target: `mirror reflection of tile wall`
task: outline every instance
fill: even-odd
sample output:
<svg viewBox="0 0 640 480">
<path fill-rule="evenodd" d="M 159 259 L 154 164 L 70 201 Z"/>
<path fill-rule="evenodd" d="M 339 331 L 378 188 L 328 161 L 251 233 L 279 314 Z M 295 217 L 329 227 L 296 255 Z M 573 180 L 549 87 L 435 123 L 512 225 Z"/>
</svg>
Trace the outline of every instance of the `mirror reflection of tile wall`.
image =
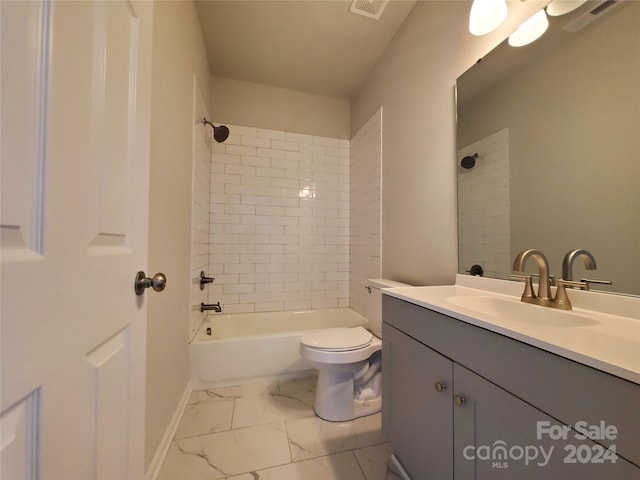
<svg viewBox="0 0 640 480">
<path fill-rule="evenodd" d="M 508 278 L 511 271 L 511 259 L 509 253 L 510 240 L 509 195 L 509 129 L 505 128 L 478 141 L 461 148 L 458 152 L 458 196 L 459 272 L 469 271 L 473 264 L 481 265 L 486 275 L 495 278 Z M 460 164 L 461 158 L 478 153 L 474 168 L 464 169 Z"/>
</svg>

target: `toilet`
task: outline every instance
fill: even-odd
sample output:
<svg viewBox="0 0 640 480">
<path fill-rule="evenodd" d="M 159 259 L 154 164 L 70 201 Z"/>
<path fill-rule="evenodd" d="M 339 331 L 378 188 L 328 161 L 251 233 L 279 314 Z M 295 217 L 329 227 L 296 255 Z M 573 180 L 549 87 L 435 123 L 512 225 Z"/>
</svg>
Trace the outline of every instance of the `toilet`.
<svg viewBox="0 0 640 480">
<path fill-rule="evenodd" d="M 315 413 L 321 418 L 330 421 L 345 421 L 376 413 L 381 410 L 381 399 L 382 297 L 381 288 L 390 288 L 410 285 L 384 279 L 369 279 L 366 288 L 368 293 L 367 297 L 366 314 L 368 321 L 368 330 L 362 327 L 344 328 L 334 328 L 318 330 L 301 337 L 299 350 L 301 357 L 319 371 L 314 406 Z"/>
</svg>

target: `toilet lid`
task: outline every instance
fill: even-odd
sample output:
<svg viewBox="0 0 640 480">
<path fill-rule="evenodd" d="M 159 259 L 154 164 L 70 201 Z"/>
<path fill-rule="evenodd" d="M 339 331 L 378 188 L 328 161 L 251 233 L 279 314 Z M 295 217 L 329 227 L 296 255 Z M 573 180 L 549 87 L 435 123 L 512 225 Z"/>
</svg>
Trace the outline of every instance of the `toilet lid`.
<svg viewBox="0 0 640 480">
<path fill-rule="evenodd" d="M 354 328 L 333 328 L 320 330 L 303 336 L 300 340 L 301 344 L 316 349 L 330 351 L 345 351 L 354 350 L 365 347 L 371 344 L 373 335 L 362 327 L 356 327 Z"/>
</svg>

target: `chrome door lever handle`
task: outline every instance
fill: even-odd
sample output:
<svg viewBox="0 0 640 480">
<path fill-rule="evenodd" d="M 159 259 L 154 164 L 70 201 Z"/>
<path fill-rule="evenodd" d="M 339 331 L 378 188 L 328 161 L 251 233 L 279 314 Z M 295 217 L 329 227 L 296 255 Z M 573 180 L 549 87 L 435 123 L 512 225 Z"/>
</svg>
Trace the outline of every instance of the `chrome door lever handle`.
<svg viewBox="0 0 640 480">
<path fill-rule="evenodd" d="M 151 278 L 146 277 L 145 271 L 139 271 L 136 275 L 134 286 L 134 288 L 136 295 L 142 295 L 145 289 L 151 287 L 154 291 L 159 292 L 163 291 L 166 286 L 166 276 L 162 273 L 157 273 Z"/>
</svg>

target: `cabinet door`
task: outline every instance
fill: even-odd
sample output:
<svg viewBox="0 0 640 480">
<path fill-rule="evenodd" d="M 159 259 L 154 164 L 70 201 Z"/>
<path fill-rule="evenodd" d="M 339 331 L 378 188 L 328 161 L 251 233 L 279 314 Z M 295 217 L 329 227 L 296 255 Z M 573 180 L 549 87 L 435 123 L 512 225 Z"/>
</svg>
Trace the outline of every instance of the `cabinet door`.
<svg viewBox="0 0 640 480">
<path fill-rule="evenodd" d="M 397 457 L 412 478 L 422 480 L 442 480 L 453 479 L 453 440 L 452 436 L 453 406 L 451 399 L 452 375 L 453 364 L 450 360 L 387 324 L 383 325 L 383 431 L 393 446 Z M 435 383 L 440 383 L 445 388 L 440 392 L 436 391 Z"/>
<path fill-rule="evenodd" d="M 561 432 L 562 424 L 534 407 L 458 364 L 454 364 L 454 376 L 455 380 L 454 399 L 458 396 L 464 398 L 464 402 L 459 406 L 454 407 L 455 480 L 545 479 L 582 480 L 594 479 L 639 480 L 640 469 L 620 457 L 613 462 L 607 449 L 588 440 L 575 437 L 579 433 L 565 426 L 565 433 Z"/>
</svg>

